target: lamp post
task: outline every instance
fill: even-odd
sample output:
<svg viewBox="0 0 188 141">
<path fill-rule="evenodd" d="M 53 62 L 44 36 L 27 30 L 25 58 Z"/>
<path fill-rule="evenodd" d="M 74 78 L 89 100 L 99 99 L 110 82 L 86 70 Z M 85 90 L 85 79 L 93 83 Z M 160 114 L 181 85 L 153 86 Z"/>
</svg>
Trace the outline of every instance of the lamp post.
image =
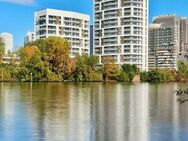
<svg viewBox="0 0 188 141">
<path fill-rule="evenodd" d="M 1 70 L 2 76 L 2 83 L 3 81 L 4 78 L 3 77 L 4 77 L 3 74 L 3 67 Z"/>
<path fill-rule="evenodd" d="M 31 71 L 30 76 L 30 82 L 34 81 L 33 80 L 33 75 Z"/>
</svg>

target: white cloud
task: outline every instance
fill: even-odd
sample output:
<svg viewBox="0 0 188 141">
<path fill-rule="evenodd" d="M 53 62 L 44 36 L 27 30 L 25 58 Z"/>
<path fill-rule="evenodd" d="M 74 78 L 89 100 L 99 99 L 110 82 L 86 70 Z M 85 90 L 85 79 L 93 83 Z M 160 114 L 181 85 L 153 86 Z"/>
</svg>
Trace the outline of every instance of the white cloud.
<svg viewBox="0 0 188 141">
<path fill-rule="evenodd" d="M 35 0 L 0 0 L 0 2 L 4 2 L 13 3 L 27 5 L 31 5 L 35 4 Z"/>
</svg>

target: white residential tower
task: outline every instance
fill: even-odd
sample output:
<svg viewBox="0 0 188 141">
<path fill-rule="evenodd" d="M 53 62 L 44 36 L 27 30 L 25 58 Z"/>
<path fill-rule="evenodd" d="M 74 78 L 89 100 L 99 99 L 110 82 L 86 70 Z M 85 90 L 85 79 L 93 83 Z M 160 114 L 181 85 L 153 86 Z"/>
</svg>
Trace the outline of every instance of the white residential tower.
<svg viewBox="0 0 188 141">
<path fill-rule="evenodd" d="M 99 56 L 101 65 L 102 63 L 102 58 L 108 56 L 114 58 L 117 64 L 134 64 L 143 71 L 148 69 L 148 8 L 148 0 L 94 0 L 94 39 L 94 54 Z"/>
<path fill-rule="evenodd" d="M 50 36 L 65 37 L 63 38 L 67 38 L 71 45 L 71 49 L 70 56 L 74 58 L 76 54 L 80 54 L 80 55 L 84 54 L 88 54 L 89 56 L 90 48 L 90 44 L 89 40 L 90 34 L 89 36 L 90 30 L 90 19 L 89 15 L 82 14 L 78 13 L 65 11 L 50 9 L 43 9 L 45 10 L 36 11 L 34 15 L 34 28 L 35 38 L 37 39 L 46 38 Z"/>
</svg>

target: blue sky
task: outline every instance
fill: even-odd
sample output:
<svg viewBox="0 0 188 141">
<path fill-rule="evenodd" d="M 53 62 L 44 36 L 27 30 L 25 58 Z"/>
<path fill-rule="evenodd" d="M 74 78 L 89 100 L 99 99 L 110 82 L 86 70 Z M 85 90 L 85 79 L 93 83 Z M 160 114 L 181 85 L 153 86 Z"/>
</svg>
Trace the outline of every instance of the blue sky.
<svg viewBox="0 0 188 141">
<path fill-rule="evenodd" d="M 22 45 L 24 40 L 24 36 L 27 31 L 32 31 L 33 29 L 33 12 L 40 9 L 47 8 L 53 8 L 72 11 L 79 12 L 91 15 L 91 20 L 93 17 L 93 13 L 92 15 L 93 8 L 92 1 L 94 0 L 0 0 L 0 32 L 9 32 L 13 34 L 14 36 L 14 44 L 15 48 L 16 48 Z M 163 14 L 176 14 L 179 16 L 187 16 L 188 18 L 188 0 L 150 0 L 150 22 L 153 16 L 155 16 Z"/>
</svg>

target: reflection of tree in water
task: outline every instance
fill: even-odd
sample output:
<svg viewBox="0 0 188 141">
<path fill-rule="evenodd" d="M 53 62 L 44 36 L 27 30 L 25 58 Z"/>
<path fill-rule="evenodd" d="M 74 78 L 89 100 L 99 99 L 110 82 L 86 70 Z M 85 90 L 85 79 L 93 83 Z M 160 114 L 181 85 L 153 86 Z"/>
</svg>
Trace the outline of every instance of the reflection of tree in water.
<svg viewBox="0 0 188 141">
<path fill-rule="evenodd" d="M 33 83 L 32 88 L 29 84 L 21 86 L 23 90 L 21 96 L 22 94 L 22 100 L 27 100 L 27 106 L 28 112 L 31 118 L 33 126 L 32 127 L 34 132 L 36 132 L 36 137 L 38 140 L 41 139 L 53 140 L 57 139 L 62 140 L 76 140 L 81 141 L 86 139 L 92 139 L 94 135 L 92 131 L 93 127 L 92 121 L 94 123 L 92 112 L 93 114 L 92 107 L 92 97 L 95 95 L 92 95 L 92 89 L 93 85 L 85 83 L 81 84 L 67 83 L 40 83 L 42 84 Z M 30 89 L 30 92 L 26 91 Z"/>
<path fill-rule="evenodd" d="M 58 130 L 65 129 L 66 129 L 66 122 L 68 118 L 68 110 L 67 106 L 69 105 L 68 102 L 69 85 L 63 85 L 56 83 L 43 83 L 39 84 L 34 82 L 31 86 L 28 82 L 28 84 L 24 83 L 26 84 L 21 85 L 22 92 L 22 96 L 23 100 L 27 100 L 28 112 L 30 115 L 34 129 L 32 130 L 36 131 L 36 137 L 39 139 L 44 138 L 42 139 L 49 138 L 49 139 L 54 137 L 57 133 L 56 133 L 57 131 L 60 135 L 64 134 Z M 49 136 L 52 135 L 51 137 Z"/>
</svg>

